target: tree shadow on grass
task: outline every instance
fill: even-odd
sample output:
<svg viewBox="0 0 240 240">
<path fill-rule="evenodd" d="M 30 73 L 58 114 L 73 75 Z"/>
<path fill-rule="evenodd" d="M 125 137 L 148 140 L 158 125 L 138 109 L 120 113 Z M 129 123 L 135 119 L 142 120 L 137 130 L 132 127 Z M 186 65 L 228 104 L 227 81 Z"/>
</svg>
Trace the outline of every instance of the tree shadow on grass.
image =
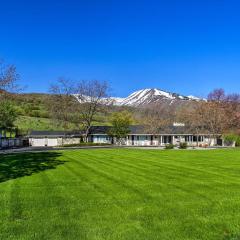
<svg viewBox="0 0 240 240">
<path fill-rule="evenodd" d="M 0 183 L 4 182 L 9 180 L 32 175 L 32 174 L 51 169 L 55 169 L 58 165 L 62 165 L 66 162 L 58 159 L 62 154 L 58 152 L 36 152 L 34 153 L 24 153 L 18 154 L 0 155 Z"/>
</svg>

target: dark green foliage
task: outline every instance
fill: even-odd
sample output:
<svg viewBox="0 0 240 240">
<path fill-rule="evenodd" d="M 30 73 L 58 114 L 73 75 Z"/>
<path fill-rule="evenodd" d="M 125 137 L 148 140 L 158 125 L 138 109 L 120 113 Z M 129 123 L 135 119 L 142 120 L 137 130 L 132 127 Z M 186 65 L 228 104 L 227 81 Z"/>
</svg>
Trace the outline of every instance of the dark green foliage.
<svg viewBox="0 0 240 240">
<path fill-rule="evenodd" d="M 14 126 L 14 121 L 16 120 L 17 116 L 16 110 L 15 109 L 13 105 L 10 101 L 6 100 L 2 100 L 0 103 L 0 129 L 4 129 L 13 128 Z"/>
<path fill-rule="evenodd" d="M 236 147 L 240 147 L 240 136 L 238 136 L 238 138 L 236 140 Z"/>
<path fill-rule="evenodd" d="M 235 141 L 236 147 L 239 147 L 240 145 L 240 136 L 235 134 L 227 134 L 229 135 L 225 135 L 224 138 L 225 144 L 230 145 L 234 143 Z"/>
<path fill-rule="evenodd" d="M 188 146 L 186 142 L 181 142 L 179 146 L 180 149 L 187 149 Z"/>
<path fill-rule="evenodd" d="M 174 145 L 172 144 L 167 144 L 165 147 L 165 149 L 171 150 L 169 149 L 174 149 Z"/>
</svg>

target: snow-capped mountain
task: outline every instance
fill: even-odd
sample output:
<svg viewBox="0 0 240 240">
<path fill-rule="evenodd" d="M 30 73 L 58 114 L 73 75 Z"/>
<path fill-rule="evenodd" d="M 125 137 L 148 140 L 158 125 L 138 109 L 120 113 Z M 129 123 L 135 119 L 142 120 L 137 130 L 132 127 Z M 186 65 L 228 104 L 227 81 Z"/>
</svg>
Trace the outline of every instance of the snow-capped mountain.
<svg viewBox="0 0 240 240">
<path fill-rule="evenodd" d="M 199 101 L 202 99 L 192 96 L 184 96 L 176 93 L 172 93 L 160 90 L 161 89 L 152 88 L 154 89 L 143 89 L 135 92 L 125 98 L 110 98 L 113 100 L 115 105 L 126 106 L 140 106 L 158 102 L 166 100 L 167 101 L 171 100 L 172 101 L 170 102 L 179 100 L 180 101 Z"/>
<path fill-rule="evenodd" d="M 192 95 L 188 95 L 190 96 L 186 96 L 191 100 L 200 101 L 202 100 L 205 100 L 206 102 L 206 99 L 202 99 Z"/>
<path fill-rule="evenodd" d="M 201 99 L 194 96 L 185 96 L 175 93 L 168 92 L 160 90 L 160 89 L 153 88 L 151 89 L 143 89 L 135 92 L 129 95 L 128 97 L 124 98 L 117 97 L 103 98 L 102 101 L 103 104 L 111 104 L 119 106 L 134 106 L 134 107 L 147 105 L 148 104 L 162 102 L 170 103 L 177 101 L 183 102 L 184 101 L 200 101 Z M 78 100 L 81 103 L 90 101 L 90 99 L 88 96 L 84 96 L 74 95 Z"/>
</svg>

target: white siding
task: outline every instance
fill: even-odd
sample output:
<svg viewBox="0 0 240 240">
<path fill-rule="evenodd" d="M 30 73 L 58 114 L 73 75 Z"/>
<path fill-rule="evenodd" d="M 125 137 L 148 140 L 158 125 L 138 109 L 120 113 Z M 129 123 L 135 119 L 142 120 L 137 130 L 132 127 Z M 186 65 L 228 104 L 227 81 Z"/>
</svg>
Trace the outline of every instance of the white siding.
<svg viewBox="0 0 240 240">
<path fill-rule="evenodd" d="M 30 142 L 33 147 L 41 147 L 46 145 L 47 143 L 46 139 L 44 138 L 32 138 Z"/>
<path fill-rule="evenodd" d="M 47 141 L 47 146 L 54 147 L 54 146 L 58 146 L 58 139 L 56 138 L 48 138 Z"/>
</svg>

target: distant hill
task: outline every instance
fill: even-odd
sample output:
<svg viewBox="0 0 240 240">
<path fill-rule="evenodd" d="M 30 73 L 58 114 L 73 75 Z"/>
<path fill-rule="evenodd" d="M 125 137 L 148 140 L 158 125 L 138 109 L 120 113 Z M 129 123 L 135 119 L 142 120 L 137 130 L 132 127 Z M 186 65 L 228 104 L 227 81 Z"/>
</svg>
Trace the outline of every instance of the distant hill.
<svg viewBox="0 0 240 240">
<path fill-rule="evenodd" d="M 19 116 L 16 122 L 15 121 L 15 125 L 21 132 L 25 133 L 31 130 L 63 130 L 63 125 L 56 125 L 52 120 L 49 114 L 48 109 L 48 99 L 52 95 L 48 94 L 28 93 L 30 94 L 11 94 L 11 99 L 17 111 Z M 108 118 L 107 116 L 103 114 L 96 117 L 95 122 L 96 125 L 109 125 Z M 70 130 L 76 129 L 75 125 L 70 122 L 69 125 Z"/>
</svg>

